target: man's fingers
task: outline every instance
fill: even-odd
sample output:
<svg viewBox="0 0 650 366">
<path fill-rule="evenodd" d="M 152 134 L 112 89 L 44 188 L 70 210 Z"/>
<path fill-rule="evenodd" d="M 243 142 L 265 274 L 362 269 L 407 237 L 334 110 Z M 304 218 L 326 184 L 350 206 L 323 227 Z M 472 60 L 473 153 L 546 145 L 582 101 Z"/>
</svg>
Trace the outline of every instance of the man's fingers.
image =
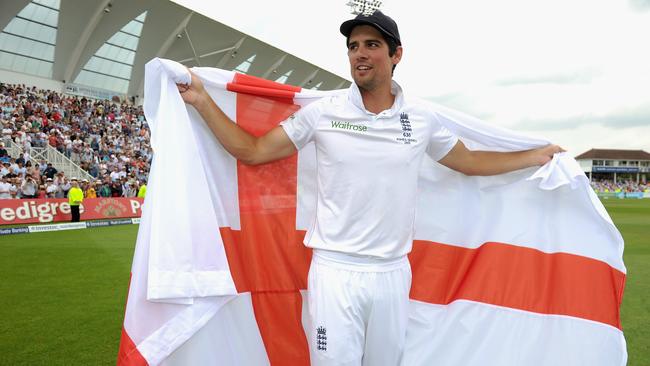
<svg viewBox="0 0 650 366">
<path fill-rule="evenodd" d="M 183 93 L 188 91 L 190 87 L 190 85 L 186 84 L 176 84 L 180 93 Z"/>
</svg>

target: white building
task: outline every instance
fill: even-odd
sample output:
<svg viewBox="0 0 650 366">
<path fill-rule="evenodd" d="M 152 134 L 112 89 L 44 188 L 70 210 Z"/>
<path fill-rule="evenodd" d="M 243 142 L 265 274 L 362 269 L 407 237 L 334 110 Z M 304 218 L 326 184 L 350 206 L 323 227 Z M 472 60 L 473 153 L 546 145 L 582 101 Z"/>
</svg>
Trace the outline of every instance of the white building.
<svg viewBox="0 0 650 366">
<path fill-rule="evenodd" d="M 639 183 L 647 183 L 650 173 L 650 153 L 642 150 L 593 149 L 577 156 L 576 159 L 585 173 L 591 179 L 609 179 L 615 182 L 625 180 L 630 180 Z"/>
</svg>

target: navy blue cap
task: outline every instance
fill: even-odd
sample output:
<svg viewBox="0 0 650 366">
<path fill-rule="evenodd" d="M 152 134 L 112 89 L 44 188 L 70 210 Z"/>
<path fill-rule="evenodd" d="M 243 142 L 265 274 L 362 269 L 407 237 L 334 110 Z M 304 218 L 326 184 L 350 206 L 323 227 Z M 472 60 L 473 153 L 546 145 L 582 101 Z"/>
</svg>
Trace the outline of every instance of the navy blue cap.
<svg viewBox="0 0 650 366">
<path fill-rule="evenodd" d="M 381 12 L 378 10 L 370 15 L 359 14 L 353 19 L 343 22 L 340 27 L 340 31 L 344 36 L 349 37 L 354 27 L 361 25 L 369 25 L 375 28 L 386 37 L 392 38 L 397 44 L 401 46 L 401 40 L 396 22 L 391 18 Z"/>
</svg>

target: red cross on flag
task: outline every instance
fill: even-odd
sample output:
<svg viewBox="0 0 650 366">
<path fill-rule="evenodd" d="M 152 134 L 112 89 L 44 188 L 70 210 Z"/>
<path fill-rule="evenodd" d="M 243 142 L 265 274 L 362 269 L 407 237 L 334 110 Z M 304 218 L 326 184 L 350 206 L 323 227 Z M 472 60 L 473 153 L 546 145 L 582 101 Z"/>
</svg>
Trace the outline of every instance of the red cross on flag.
<svg viewBox="0 0 650 366">
<path fill-rule="evenodd" d="M 175 84 L 190 81 L 184 66 L 167 60 L 155 59 L 146 65 L 145 112 L 152 129 L 152 145 L 155 153 L 137 241 L 117 365 L 309 365 L 309 353 L 305 334 L 307 277 L 311 253 L 302 243 L 306 228 L 315 213 L 316 192 L 315 149 L 312 143 L 288 159 L 254 167 L 240 164 L 223 149 L 194 109 L 183 103 Z M 413 274 L 409 323 L 403 365 L 625 365 L 627 354 L 619 317 L 625 278 L 623 240 L 574 159 L 562 152 L 544 167 L 526 169 L 494 177 L 468 177 L 443 167 L 425 157 L 420 175 L 414 245 L 409 257 Z M 306 90 L 218 69 L 194 68 L 215 101 L 230 118 L 252 134 L 261 135 L 312 101 L 347 91 Z M 507 151 L 529 149 L 548 143 L 497 128 L 453 110 L 432 104 L 444 125 L 472 149 Z"/>
</svg>

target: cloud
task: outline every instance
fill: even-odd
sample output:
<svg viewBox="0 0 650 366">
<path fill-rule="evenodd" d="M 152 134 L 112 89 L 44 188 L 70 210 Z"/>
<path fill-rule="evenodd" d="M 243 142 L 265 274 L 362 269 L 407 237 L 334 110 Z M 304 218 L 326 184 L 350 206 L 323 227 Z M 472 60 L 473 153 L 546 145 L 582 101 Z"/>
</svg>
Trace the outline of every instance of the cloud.
<svg viewBox="0 0 650 366">
<path fill-rule="evenodd" d="M 509 78 L 498 80 L 494 83 L 497 86 L 511 86 L 537 84 L 558 84 L 562 85 L 571 84 L 588 84 L 595 80 L 597 77 L 601 76 L 601 73 L 594 70 L 581 70 L 579 71 L 557 73 L 553 74 L 526 76 Z"/>
<path fill-rule="evenodd" d="M 629 2 L 632 8 L 633 9 L 637 11 L 645 11 L 650 9 L 650 0 L 629 0 Z"/>
<path fill-rule="evenodd" d="M 587 125 L 599 125 L 611 128 L 622 129 L 637 127 L 646 127 L 650 126 L 650 102 L 646 103 L 617 109 L 602 115 L 591 115 L 587 114 L 570 116 L 565 118 L 546 118 L 542 119 L 528 118 L 524 118 L 518 123 L 516 127 L 533 130 L 562 130 L 571 129 Z"/>
<path fill-rule="evenodd" d="M 488 120 L 495 116 L 494 114 L 479 108 L 476 99 L 464 93 L 449 93 L 436 96 L 427 97 L 423 98 L 446 107 L 451 108 L 484 120 Z"/>
</svg>

